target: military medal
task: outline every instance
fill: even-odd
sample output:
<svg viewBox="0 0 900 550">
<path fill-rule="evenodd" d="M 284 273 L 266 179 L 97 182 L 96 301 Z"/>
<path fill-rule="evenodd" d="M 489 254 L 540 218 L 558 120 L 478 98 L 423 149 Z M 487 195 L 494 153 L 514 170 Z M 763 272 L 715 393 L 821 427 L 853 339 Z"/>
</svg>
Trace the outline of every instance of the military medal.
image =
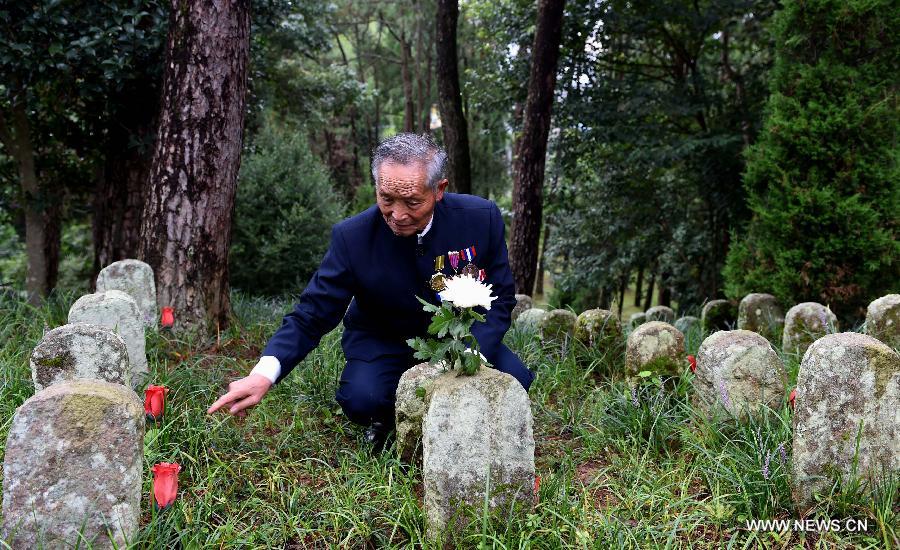
<svg viewBox="0 0 900 550">
<path fill-rule="evenodd" d="M 435 257 L 435 273 L 431 276 L 429 284 L 432 289 L 436 292 L 440 292 L 446 289 L 446 278 L 442 271 L 444 267 L 444 256 L 443 255 Z"/>
<path fill-rule="evenodd" d="M 473 278 L 477 278 L 480 270 L 475 264 L 470 262 L 462 268 L 461 273 L 462 275 L 467 276 Z"/>
<path fill-rule="evenodd" d="M 457 251 L 451 251 L 446 254 L 449 258 L 451 267 L 455 273 L 458 269 L 458 266 L 460 257 L 460 253 Z"/>
</svg>

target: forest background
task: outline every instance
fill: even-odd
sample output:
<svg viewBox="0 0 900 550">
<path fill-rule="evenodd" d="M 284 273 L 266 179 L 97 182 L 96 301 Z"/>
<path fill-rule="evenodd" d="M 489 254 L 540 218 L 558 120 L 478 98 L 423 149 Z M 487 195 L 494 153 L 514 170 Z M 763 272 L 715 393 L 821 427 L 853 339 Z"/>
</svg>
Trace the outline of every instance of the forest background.
<svg viewBox="0 0 900 550">
<path fill-rule="evenodd" d="M 685 1 L 511 0 L 327 2 L 270 0 L 252 3 L 242 150 L 225 273 L 232 289 L 251 294 L 299 295 L 328 246 L 329 226 L 374 204 L 368 154 L 379 140 L 400 131 L 429 133 L 451 150 L 451 188 L 496 200 L 512 229 L 517 200 L 537 204 L 537 231 L 510 246 L 518 292 L 544 294 L 544 280 L 553 283 L 545 301 L 574 310 L 672 305 L 687 314 L 713 298 L 739 299 L 748 292 L 771 292 L 786 306 L 808 300 L 826 303 L 852 325 L 861 321 L 866 303 L 896 288 L 900 276 L 897 79 L 898 9 L 883 1 L 785 3 L 742 0 Z M 1 2 L 0 11 L 0 283 L 38 300 L 55 289 L 88 290 L 99 269 L 118 259 L 141 256 L 140 226 L 149 188 L 164 80 L 167 38 L 172 22 L 168 1 L 117 0 L 110 2 Z M 526 129 L 530 78 L 542 70 L 554 75 L 544 156 Z M 556 58 L 534 54 L 547 4 L 563 6 Z M 447 84 L 447 48 L 457 55 L 460 119 L 440 96 Z M 517 185 L 527 155 L 539 156 L 537 186 Z M 458 24 L 448 29 L 446 10 L 458 8 Z M 458 162 L 460 142 L 467 148 L 468 171 Z"/>
</svg>

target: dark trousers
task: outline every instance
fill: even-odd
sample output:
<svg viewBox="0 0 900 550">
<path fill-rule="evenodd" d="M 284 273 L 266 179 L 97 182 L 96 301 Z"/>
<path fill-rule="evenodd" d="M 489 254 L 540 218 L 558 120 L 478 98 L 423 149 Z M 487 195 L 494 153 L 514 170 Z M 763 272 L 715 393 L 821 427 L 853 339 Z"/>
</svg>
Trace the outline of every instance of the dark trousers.
<svg viewBox="0 0 900 550">
<path fill-rule="evenodd" d="M 339 382 L 336 398 L 348 419 L 355 423 L 367 426 L 374 422 L 381 422 L 388 426 L 393 426 L 396 391 L 401 375 L 407 370 L 419 362 L 411 354 L 383 356 L 371 361 L 352 359 L 348 360 Z M 498 356 L 494 358 L 494 368 L 511 375 L 517 379 L 527 391 L 535 376 L 510 349 L 501 344 Z"/>
</svg>

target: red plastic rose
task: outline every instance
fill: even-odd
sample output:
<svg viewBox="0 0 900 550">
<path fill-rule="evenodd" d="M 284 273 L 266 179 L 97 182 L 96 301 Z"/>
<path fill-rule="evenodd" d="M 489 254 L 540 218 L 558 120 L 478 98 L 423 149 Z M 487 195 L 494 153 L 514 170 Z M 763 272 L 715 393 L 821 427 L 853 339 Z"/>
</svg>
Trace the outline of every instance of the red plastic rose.
<svg viewBox="0 0 900 550">
<path fill-rule="evenodd" d="M 178 484 L 177 477 L 180 470 L 180 465 L 176 463 L 158 463 L 153 466 L 152 471 L 154 475 L 153 484 L 153 495 L 158 507 L 164 509 L 173 503 L 177 497 L 178 489 Z"/>
<path fill-rule="evenodd" d="M 145 389 L 145 401 L 144 406 L 146 415 L 154 420 L 157 420 L 161 418 L 164 412 L 165 404 L 165 395 L 168 391 L 167 387 L 150 385 Z"/>
<path fill-rule="evenodd" d="M 789 402 L 791 410 L 795 409 L 796 389 L 795 387 L 790 393 L 789 396 Z"/>
<path fill-rule="evenodd" d="M 694 355 L 687 355 L 687 359 L 690 365 L 691 372 L 695 372 L 696 370 L 696 359 Z"/>
<path fill-rule="evenodd" d="M 161 326 L 165 328 L 171 328 L 174 324 L 174 307 L 163 307 L 162 310 Z"/>
</svg>

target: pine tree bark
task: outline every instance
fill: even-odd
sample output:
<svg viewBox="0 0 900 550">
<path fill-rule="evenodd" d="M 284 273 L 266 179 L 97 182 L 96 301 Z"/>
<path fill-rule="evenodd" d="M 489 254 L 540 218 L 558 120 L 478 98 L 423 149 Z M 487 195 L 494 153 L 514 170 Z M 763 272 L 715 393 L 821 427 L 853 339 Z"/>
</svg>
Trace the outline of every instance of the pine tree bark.
<svg viewBox="0 0 900 550">
<path fill-rule="evenodd" d="M 535 278 L 540 231 L 542 220 L 542 195 L 548 136 L 550 130 L 551 114 L 562 30 L 562 23 L 565 0 L 539 0 L 537 22 L 532 51 L 532 60 L 522 134 L 517 150 L 513 196 L 513 218 L 510 251 L 511 266 L 517 293 L 531 294 Z"/>
<path fill-rule="evenodd" d="M 133 141 L 142 142 L 152 137 L 153 125 L 151 120 L 143 124 L 130 135 L 126 132 L 111 134 L 103 169 L 97 179 L 93 202 L 94 275 L 104 267 L 115 261 L 137 257 L 140 251 L 141 239 L 140 233 L 142 212 L 150 174 L 152 147 L 129 144 Z"/>
<path fill-rule="evenodd" d="M 636 285 L 634 297 L 634 307 L 640 307 L 643 287 L 643 280 L 644 270 L 642 266 L 638 271 L 636 281 Z"/>
<path fill-rule="evenodd" d="M 56 197 L 52 197 L 40 180 L 35 161 L 35 151 L 27 109 L 24 99 L 25 91 L 21 90 L 18 95 L 20 99 L 11 105 L 9 121 L 0 112 L 0 139 L 15 163 L 24 201 L 26 263 L 26 288 L 29 303 L 38 306 L 56 284 L 58 274 L 61 226 L 61 207 Z M 15 80 L 11 85 L 18 86 Z"/>
<path fill-rule="evenodd" d="M 654 290 L 655 283 L 656 279 L 656 273 L 651 273 L 648 285 L 648 287 L 643 306 L 643 310 L 645 311 L 651 307 Z"/>
<path fill-rule="evenodd" d="M 171 0 L 166 66 L 157 136 L 151 168 L 150 189 L 146 199 L 142 227 L 141 258 L 155 270 L 159 306 L 175 308 L 177 328 L 203 328 L 226 325 L 230 311 L 228 276 L 228 255 L 236 181 L 240 164 L 249 50 L 250 0 L 196 1 Z"/>
<path fill-rule="evenodd" d="M 457 0 L 438 0 L 435 31 L 436 53 L 436 71 L 439 103 L 444 141 L 448 154 L 448 178 L 452 189 L 456 192 L 470 194 L 471 190 L 471 163 L 468 136 L 467 123 L 463 111 L 458 67 L 457 44 L 457 27 L 459 11 Z"/>
</svg>

